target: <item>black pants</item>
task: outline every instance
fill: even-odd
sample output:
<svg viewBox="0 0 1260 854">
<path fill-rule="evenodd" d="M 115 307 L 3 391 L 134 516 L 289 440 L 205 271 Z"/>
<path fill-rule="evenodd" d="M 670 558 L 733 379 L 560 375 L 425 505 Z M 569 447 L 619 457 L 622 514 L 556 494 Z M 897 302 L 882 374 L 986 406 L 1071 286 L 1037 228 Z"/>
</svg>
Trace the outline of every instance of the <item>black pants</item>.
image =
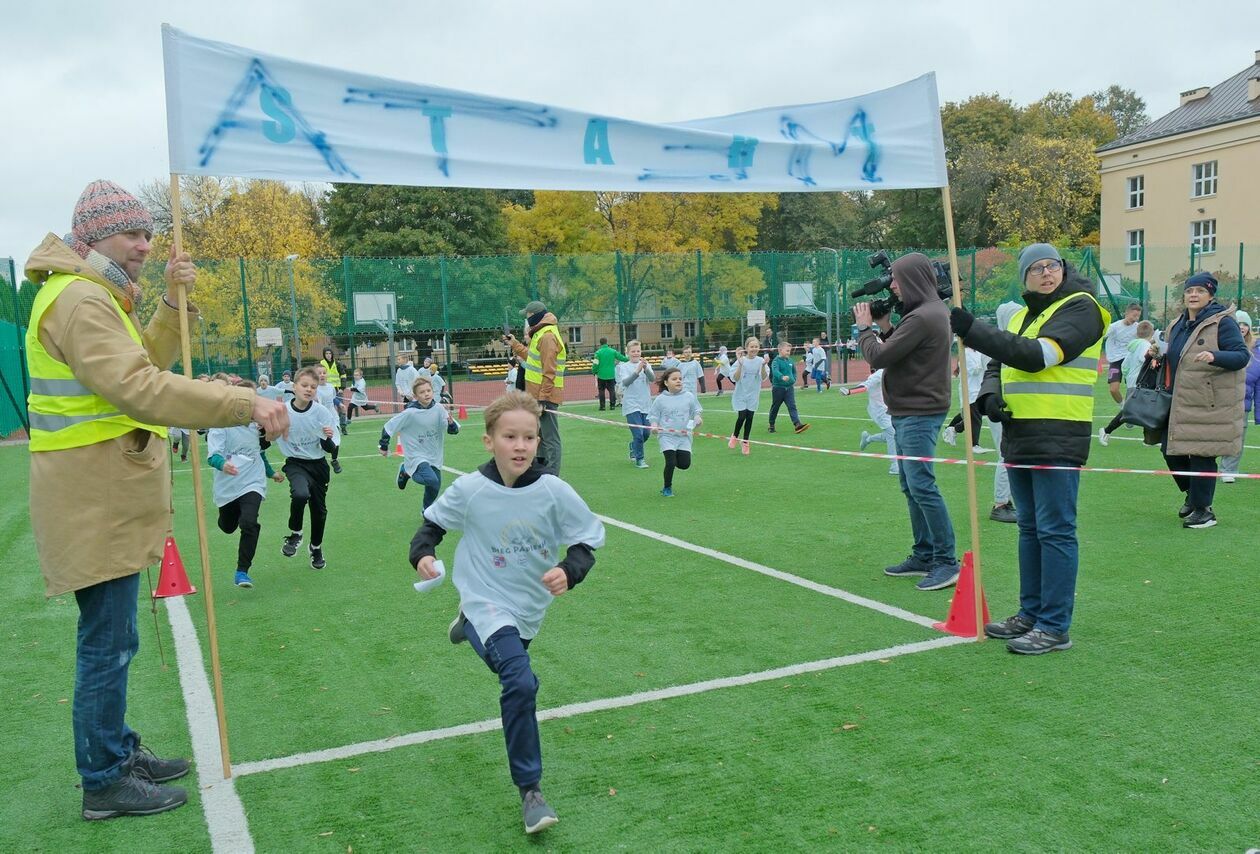
<svg viewBox="0 0 1260 854">
<path fill-rule="evenodd" d="M 616 408 L 616 392 L 615 388 L 616 384 L 615 378 L 604 379 L 602 378 L 597 378 L 597 390 L 600 410 L 605 410 L 605 391 L 608 395 L 608 408 Z"/>
<path fill-rule="evenodd" d="M 691 466 L 691 452 L 684 450 L 666 450 L 661 453 L 665 459 L 664 480 L 664 487 L 672 488 L 673 473 L 675 469 L 686 470 Z"/>
<path fill-rule="evenodd" d="M 971 432 L 973 444 L 978 445 L 981 426 L 981 420 L 982 414 L 975 403 L 969 405 L 966 411 L 969 415 L 971 423 Z M 963 411 L 961 411 L 954 416 L 947 426 L 953 428 L 957 433 L 961 435 L 963 431 Z"/>
<path fill-rule="evenodd" d="M 753 410 L 739 410 L 737 414 L 737 418 L 735 426 L 732 432 L 732 436 L 738 436 L 742 427 L 744 441 L 748 440 L 753 420 L 754 414 Z"/>
<path fill-rule="evenodd" d="M 769 426 L 773 429 L 778 412 L 785 403 L 793 426 L 799 426 L 800 421 L 795 401 L 795 386 L 773 386 L 772 391 L 772 403 L 769 415 Z"/>
<path fill-rule="evenodd" d="M 249 571 L 255 554 L 260 532 L 258 517 L 262 496 L 255 492 L 248 492 L 219 508 L 218 526 L 225 534 L 232 534 L 239 529 L 241 534 L 238 549 L 237 570 Z"/>
<path fill-rule="evenodd" d="M 358 413 L 361 408 L 364 412 L 369 411 L 379 412 L 378 406 L 373 403 L 350 403 L 348 408 L 347 417 L 347 422 L 351 421 Z"/>
<path fill-rule="evenodd" d="M 698 387 L 700 393 L 706 393 L 706 386 L 705 375 L 702 369 L 698 378 Z"/>
<path fill-rule="evenodd" d="M 1179 489 L 1187 495 L 1187 502 L 1195 511 L 1209 508 L 1212 504 L 1218 479 L 1214 477 L 1190 477 L 1174 475 L 1174 479 Z M 1217 458 L 1182 455 L 1170 455 L 1165 452 L 1164 458 L 1171 471 L 1209 472 L 1214 473 L 1218 471 Z"/>
<path fill-rule="evenodd" d="M 728 379 L 721 373 L 719 372 L 715 374 L 715 378 L 716 392 L 721 393 L 724 379 Z"/>
<path fill-rule="evenodd" d="M 290 531 L 302 531 L 305 507 L 310 504 L 311 528 L 310 546 L 321 546 L 327 515 L 326 497 L 330 476 L 328 463 L 322 458 L 314 460 L 287 457 L 283 470 L 289 482 L 291 499 L 289 522 Z"/>
</svg>

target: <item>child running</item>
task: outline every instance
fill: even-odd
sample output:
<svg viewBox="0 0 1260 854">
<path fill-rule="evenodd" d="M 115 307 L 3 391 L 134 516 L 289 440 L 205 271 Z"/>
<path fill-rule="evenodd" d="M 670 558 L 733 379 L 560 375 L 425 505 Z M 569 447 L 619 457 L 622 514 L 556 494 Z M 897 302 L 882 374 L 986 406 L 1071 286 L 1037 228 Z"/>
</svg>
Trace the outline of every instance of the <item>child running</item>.
<svg viewBox="0 0 1260 854">
<path fill-rule="evenodd" d="M 697 396 L 705 391 L 705 379 L 702 361 L 700 357 L 693 355 L 693 349 L 690 344 L 683 347 L 681 362 L 679 366 L 682 374 L 683 389 Z"/>
<path fill-rule="evenodd" d="M 265 451 L 270 444 L 261 435 L 257 424 L 209 429 L 207 439 L 208 464 L 216 470 L 213 477 L 213 500 L 219 509 L 218 526 L 226 535 L 241 530 L 234 583 L 237 587 L 252 588 L 253 582 L 249 574 L 260 534 L 259 508 L 266 495 L 268 478 L 283 483 L 284 474 L 274 471 L 266 457 Z M 253 387 L 253 382 L 241 381 L 242 386 Z"/>
<path fill-rule="evenodd" d="M 1153 323 L 1143 320 L 1136 324 L 1136 337 L 1128 343 L 1126 354 L 1121 364 L 1120 373 L 1128 391 L 1139 387 L 1139 381 L 1142 387 L 1154 387 L 1157 377 L 1155 365 L 1159 357 L 1159 347 L 1155 340 Z M 1110 436 L 1123 424 L 1124 412 L 1123 407 L 1109 423 L 1100 429 L 1098 436 L 1099 443 L 1104 446 L 1108 445 Z"/>
<path fill-rule="evenodd" d="M 730 377 L 730 362 L 726 345 L 720 345 L 714 359 L 714 375 L 716 390 L 716 396 L 721 396 L 723 393 L 722 388 L 723 380 L 729 381 Z"/>
<path fill-rule="evenodd" d="M 280 382 L 275 384 L 274 388 L 280 391 L 278 399 L 283 401 L 292 398 L 293 394 L 294 384 L 292 380 L 292 373 L 287 370 L 282 373 L 282 378 Z"/>
<path fill-rule="evenodd" d="M 336 403 L 337 399 L 337 389 L 329 382 L 326 368 L 321 364 L 314 368 L 318 375 L 319 384 L 317 389 L 316 402 L 327 409 L 338 423 L 342 433 L 346 432 L 340 424 L 340 420 L 344 417 Z M 338 459 L 339 451 L 339 440 L 337 444 L 331 451 L 331 464 L 333 472 L 339 474 L 343 472 Z"/>
<path fill-rule="evenodd" d="M 702 424 L 702 408 L 693 392 L 684 390 L 680 368 L 674 367 L 665 370 L 659 383 L 660 393 L 652 401 L 648 415 L 649 425 L 658 430 L 657 437 L 665 463 L 662 496 L 671 498 L 674 469 L 687 470 L 691 466 L 692 431 Z"/>
<path fill-rule="evenodd" d="M 643 357 L 639 340 L 631 340 L 626 347 L 628 361 L 616 364 L 616 379 L 621 391 L 623 414 L 628 424 L 633 425 L 630 430 L 629 457 L 637 468 L 646 469 L 648 465 L 645 459 L 644 446 L 648 432 L 646 428 L 651 399 L 650 384 L 656 379 L 652 367 Z"/>
<path fill-rule="evenodd" d="M 864 451 L 869 444 L 884 441 L 890 455 L 897 455 L 897 450 L 893 425 L 882 393 L 883 368 L 872 373 L 867 380 L 851 388 L 842 386 L 838 389 L 841 395 L 868 393 L 867 408 L 868 415 L 880 430 L 878 434 L 872 434 L 865 430 L 861 432 L 859 450 Z M 895 459 L 891 462 L 889 473 L 893 475 L 899 475 L 899 462 Z"/>
<path fill-rule="evenodd" d="M 775 433 L 775 421 L 781 406 L 786 404 L 790 418 L 796 433 L 804 432 L 810 426 L 800 421 L 795 401 L 795 369 L 791 357 L 792 343 L 782 338 L 778 343 L 777 354 L 772 363 L 770 369 L 772 392 L 772 405 L 770 410 L 768 432 Z M 806 357 L 809 358 L 808 347 Z"/>
<path fill-rule="evenodd" d="M 326 496 L 330 478 L 328 465 L 324 457 L 325 452 L 331 453 L 339 446 L 340 438 L 336 416 L 331 409 L 314 403 L 319 383 L 317 368 L 305 367 L 298 371 L 294 388 L 294 396 L 289 405 L 290 428 L 288 435 L 279 438 L 276 443 L 286 458 L 282 470 L 289 480 L 291 501 L 289 521 L 290 533 L 284 539 L 282 553 L 287 557 L 294 556 L 303 538 L 303 518 L 309 502 L 311 521 L 310 559 L 313 569 L 323 569 L 326 565 L 322 550 L 322 542 L 327 516 Z"/>
<path fill-rule="evenodd" d="M 398 435 L 405 456 L 396 477 L 399 490 L 405 489 L 408 480 L 413 479 L 423 485 L 422 511 L 427 508 L 437 499 L 441 484 L 441 470 L 444 460 L 444 436 L 458 434 L 460 426 L 447 409 L 435 401 L 433 384 L 429 377 L 420 376 L 413 382 L 412 393 L 415 402 L 390 419 L 383 427 L 379 444 L 380 454 L 388 457 L 391 437 Z"/>
<path fill-rule="evenodd" d="M 760 343 L 756 337 L 748 337 L 744 348 L 737 348 L 732 377 L 735 383 L 735 388 L 732 394 L 732 408 L 737 414 L 736 422 L 727 447 L 735 449 L 741 428 L 743 432 L 741 447 L 744 456 L 750 455 L 749 436 L 754 416 L 759 404 L 761 384 L 768 375 L 769 371 L 766 359 L 759 355 Z"/>
<path fill-rule="evenodd" d="M 368 411 L 379 412 L 379 407 L 368 400 L 366 383 L 362 369 L 354 369 L 350 403 L 347 409 L 347 426 L 360 411 Z"/>
<path fill-rule="evenodd" d="M 424 523 L 411 542 L 410 559 L 421 579 L 435 579 L 434 554 L 448 530 L 464 532 L 454 554 L 453 582 L 460 596 L 460 610 L 449 631 L 451 643 L 467 642 L 501 682 L 500 709 L 511 777 L 521 796 L 525 833 L 534 834 L 559 821 L 540 791 L 542 768 L 540 736 L 535 710 L 539 682 L 532 670 L 528 651 L 552 600 L 581 582 L 594 564 L 594 550 L 604 546 L 604 526 L 570 486 L 533 463 L 539 442 L 540 403 L 525 393 L 510 391 L 486 408 L 484 446 L 493 457 L 474 472 L 460 476 L 424 514 Z M 565 558 L 557 561 L 561 546 L 568 545 Z"/>
</svg>

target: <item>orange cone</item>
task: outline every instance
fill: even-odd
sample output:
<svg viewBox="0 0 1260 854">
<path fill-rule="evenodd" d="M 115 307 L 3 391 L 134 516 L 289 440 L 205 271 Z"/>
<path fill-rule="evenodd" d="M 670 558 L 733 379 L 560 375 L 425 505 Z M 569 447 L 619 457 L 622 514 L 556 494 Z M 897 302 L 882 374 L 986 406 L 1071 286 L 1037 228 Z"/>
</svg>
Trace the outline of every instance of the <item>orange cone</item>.
<svg viewBox="0 0 1260 854">
<path fill-rule="evenodd" d="M 168 536 L 165 541 L 162 561 L 158 584 L 153 593 L 153 598 L 165 598 L 197 593 L 197 591 L 190 583 L 173 536 Z"/>
<path fill-rule="evenodd" d="M 458 419 L 462 421 L 467 419 L 467 409 L 465 405 L 460 405 L 458 411 Z"/>
<path fill-rule="evenodd" d="M 976 637 L 978 628 L 975 614 L 974 575 L 973 554 L 969 551 L 964 554 L 959 577 L 946 621 L 934 623 L 933 627 L 943 632 L 962 637 Z M 987 602 L 981 589 L 981 600 L 983 615 L 983 622 L 988 622 L 990 618 Z"/>
<path fill-rule="evenodd" d="M 404 455 L 403 449 L 401 444 L 401 440 L 398 440 L 395 451 L 395 455 L 400 457 Z"/>
</svg>

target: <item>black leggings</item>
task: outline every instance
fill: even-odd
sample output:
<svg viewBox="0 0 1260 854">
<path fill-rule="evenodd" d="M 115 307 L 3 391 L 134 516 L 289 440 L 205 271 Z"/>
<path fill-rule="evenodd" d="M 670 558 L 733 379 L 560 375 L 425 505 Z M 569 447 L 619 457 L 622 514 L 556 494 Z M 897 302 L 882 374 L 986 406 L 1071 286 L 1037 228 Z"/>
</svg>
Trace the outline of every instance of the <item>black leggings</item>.
<svg viewBox="0 0 1260 854">
<path fill-rule="evenodd" d="M 687 470 L 691 465 L 691 452 L 686 450 L 666 450 L 661 453 L 665 459 L 664 480 L 664 486 L 671 489 L 674 469 Z"/>
<path fill-rule="evenodd" d="M 716 390 L 720 392 L 722 391 L 723 381 L 727 379 L 722 373 L 718 372 L 715 375 Z"/>
<path fill-rule="evenodd" d="M 371 411 L 378 412 L 379 410 L 376 404 L 370 403 L 355 403 L 351 402 L 348 407 L 346 420 L 349 422 L 357 415 L 360 409 L 364 411 Z"/>
<path fill-rule="evenodd" d="M 291 533 L 303 530 L 303 519 L 306 506 L 310 504 L 311 528 L 310 546 L 321 546 L 327 515 L 326 496 L 330 478 L 328 463 L 322 458 L 314 460 L 288 458 L 283 468 L 290 486 L 291 501 L 289 525 Z"/>
<path fill-rule="evenodd" d="M 744 440 L 748 440 L 754 416 L 753 410 L 739 410 L 737 414 L 737 418 L 735 426 L 732 432 L 732 436 L 738 436 L 742 427 Z"/>
<path fill-rule="evenodd" d="M 255 492 L 248 492 L 219 508 L 218 526 L 225 534 L 232 534 L 239 528 L 241 534 L 238 549 L 237 570 L 249 571 L 255 554 L 260 532 L 258 517 L 262 496 Z"/>
<path fill-rule="evenodd" d="M 981 426 L 981 413 L 975 403 L 969 405 L 966 411 L 970 416 L 973 444 L 979 444 L 979 437 Z M 960 436 L 963 432 L 964 425 L 963 418 L 965 412 L 961 411 L 954 416 L 947 426 L 953 428 Z"/>
</svg>

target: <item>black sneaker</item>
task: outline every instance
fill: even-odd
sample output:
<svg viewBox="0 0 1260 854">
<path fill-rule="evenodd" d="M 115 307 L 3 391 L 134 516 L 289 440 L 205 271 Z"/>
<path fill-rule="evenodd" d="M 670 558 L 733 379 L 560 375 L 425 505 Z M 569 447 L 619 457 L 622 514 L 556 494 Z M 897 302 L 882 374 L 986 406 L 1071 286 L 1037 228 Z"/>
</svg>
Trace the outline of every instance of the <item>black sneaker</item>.
<svg viewBox="0 0 1260 854">
<path fill-rule="evenodd" d="M 1006 644 L 1007 649 L 1013 653 L 1029 655 L 1036 655 L 1059 650 L 1067 650 L 1073 645 L 1067 634 L 1061 635 L 1052 634 L 1041 629 L 1034 629 L 1021 636 L 1010 640 Z"/>
<path fill-rule="evenodd" d="M 775 427 L 771 426 L 770 425 L 767 429 L 768 434 L 769 433 L 775 433 L 776 431 Z"/>
<path fill-rule="evenodd" d="M 451 643 L 457 645 L 467 640 L 467 636 L 464 630 L 464 624 L 466 619 L 461 610 L 450 624 L 448 628 L 448 637 Z"/>
<path fill-rule="evenodd" d="M 527 834 L 537 833 L 556 824 L 558 819 L 554 810 L 547 804 L 540 791 L 535 788 L 526 791 L 522 797 L 522 811 L 525 830 Z"/>
<path fill-rule="evenodd" d="M 995 639 L 1009 640 L 1023 636 L 1034 628 L 1034 621 L 1017 614 L 1000 622 L 986 623 L 984 627 L 984 632 L 987 637 Z"/>
<path fill-rule="evenodd" d="M 798 434 L 802 433 L 808 429 L 810 425 L 807 423 L 800 423 L 794 426 L 794 432 Z"/>
<path fill-rule="evenodd" d="M 342 468 L 339 460 L 333 459 L 331 462 L 332 469 L 334 473 L 338 474 L 342 473 Z"/>
<path fill-rule="evenodd" d="M 1017 517 L 1013 505 L 1008 502 L 1004 504 L 993 507 L 989 516 L 990 520 L 1006 523 L 1017 523 Z"/>
<path fill-rule="evenodd" d="M 159 786 L 130 771 L 126 776 L 98 791 L 83 791 L 82 816 L 85 820 L 100 820 L 129 815 L 151 815 L 178 808 L 187 802 L 187 794 L 183 788 L 175 786 Z"/>
<path fill-rule="evenodd" d="M 1184 518 L 1182 523 L 1184 528 L 1199 529 L 1211 528 L 1217 524 L 1217 518 L 1210 507 L 1205 509 L 1195 510 L 1188 516 Z"/>
<path fill-rule="evenodd" d="M 405 490 L 407 484 L 410 479 L 410 475 L 405 471 L 405 463 L 399 465 L 399 469 L 397 479 L 397 485 L 400 490 Z"/>
<path fill-rule="evenodd" d="M 910 554 L 904 561 L 897 565 L 885 568 L 884 573 L 889 576 L 898 577 L 928 576 L 930 568 L 929 564 Z"/>
<path fill-rule="evenodd" d="M 1178 518 L 1184 519 L 1190 516 L 1194 511 L 1193 506 L 1187 501 L 1182 505 L 1178 511 Z"/>
<path fill-rule="evenodd" d="M 326 562 L 322 553 L 322 547 L 312 545 L 309 547 L 311 567 L 315 569 L 322 569 L 326 567 Z"/>
<path fill-rule="evenodd" d="M 285 536 L 282 547 L 282 554 L 286 557 L 290 557 L 294 556 L 302 540 L 303 536 L 301 532 L 298 532 Z"/>
<path fill-rule="evenodd" d="M 131 757 L 132 773 L 142 777 L 155 784 L 168 782 L 185 776 L 189 771 L 190 766 L 188 760 L 180 758 L 176 759 L 162 759 L 158 757 L 148 748 L 138 743 Z"/>
</svg>

